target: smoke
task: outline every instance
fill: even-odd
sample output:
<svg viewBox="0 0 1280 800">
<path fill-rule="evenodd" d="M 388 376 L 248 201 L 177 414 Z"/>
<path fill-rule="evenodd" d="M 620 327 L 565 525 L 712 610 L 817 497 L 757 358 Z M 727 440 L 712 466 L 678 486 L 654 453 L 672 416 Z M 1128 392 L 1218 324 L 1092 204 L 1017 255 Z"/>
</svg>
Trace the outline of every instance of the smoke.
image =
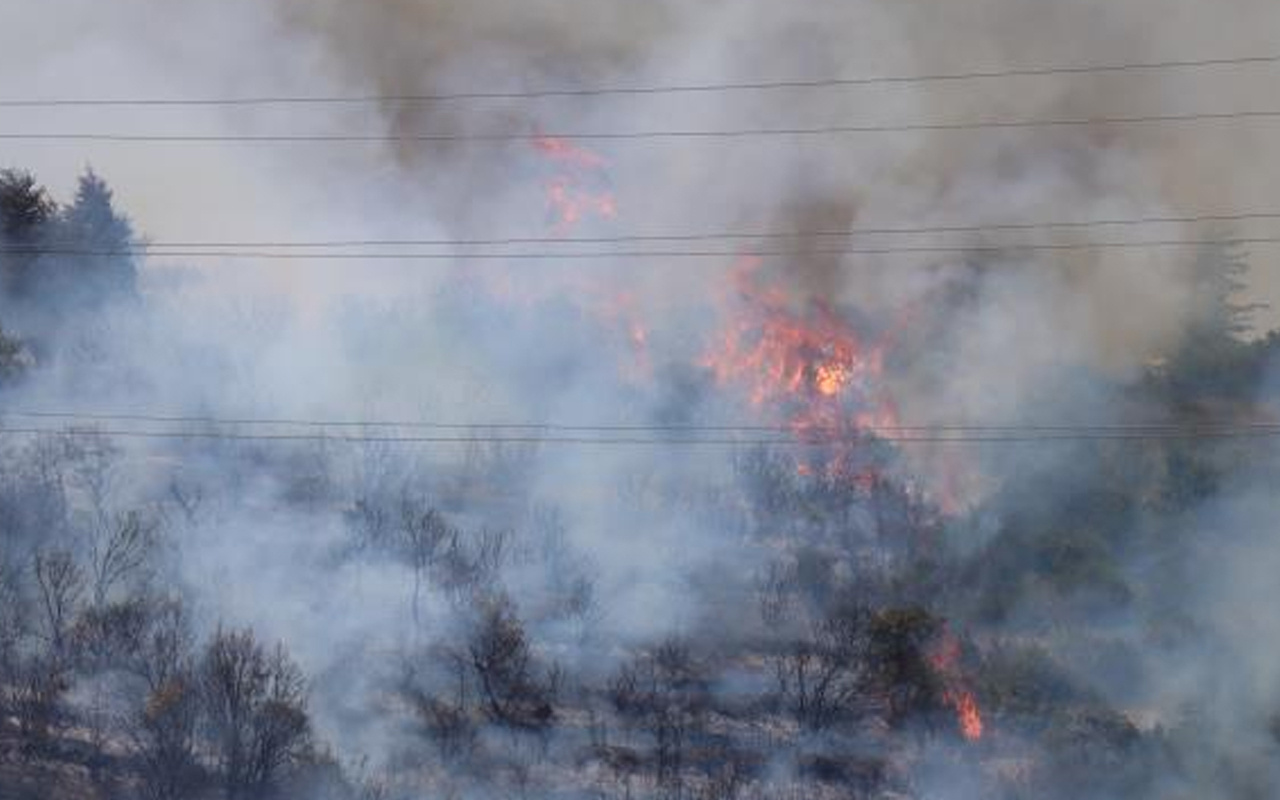
<svg viewBox="0 0 1280 800">
<path fill-rule="evenodd" d="M 285 4 L 287 24 L 324 44 L 338 72 L 378 93 L 398 96 L 448 93 L 477 87 L 620 86 L 834 75 L 923 74 L 1028 65 L 1155 61 L 1223 52 L 1266 52 L 1265 39 L 1207 40 L 1194 5 L 1119 10 L 1081 2 L 1048 10 L 995 1 L 962 11 L 922 4 L 780 7 L 766 3 L 721 3 L 690 9 L 661 4 L 615 10 L 551 2 L 512 8 L 479 4 L 460 11 L 443 4 Z M 769 229 L 807 231 L 890 226 L 1191 215 L 1208 210 L 1266 207 L 1259 171 L 1232 169 L 1235 152 L 1264 152 L 1265 129 L 1248 126 L 1100 126 L 1085 129 L 951 132 L 793 141 L 630 143 L 605 148 L 625 230 Z M 1012 253 L 988 270 L 969 269 L 989 256 L 803 255 L 770 264 L 800 304 L 817 297 L 885 317 L 911 310 L 927 328 L 938 299 L 965 293 L 972 318 L 947 319 L 945 356 L 932 339 L 929 353 L 905 358 L 904 416 L 931 421 L 955 417 L 995 422 L 1028 407 L 1025 390 L 1064 369 L 1087 367 L 1130 378 L 1177 343 L 1190 318 L 1190 255 L 1175 249 Z M 828 91 L 487 101 L 483 103 L 390 103 L 381 109 L 385 131 L 562 130 L 640 130 L 666 127 L 723 128 L 822 123 L 1061 118 L 1203 110 L 1203 97 L 1229 109 L 1265 99 L 1266 69 L 1195 72 L 1168 71 L 861 87 Z M 522 154 L 464 145 L 393 153 L 407 173 L 443 191 L 432 212 L 469 232 L 492 230 L 528 203 L 508 179 Z M 704 297 L 726 266 L 700 262 L 687 271 L 671 263 L 626 263 L 616 280 L 638 293 L 645 318 L 671 320 L 674 298 Z M 790 249 L 891 248 L 900 244 L 991 247 L 1030 239 L 1064 244 L 1143 238 L 1131 230 L 1105 228 L 1087 231 L 1006 235 L 860 236 L 785 243 Z M 1222 12 L 1241 30 L 1275 29 L 1276 12 L 1266 4 L 1241 2 Z M 1152 228 L 1155 240 L 1212 236 L 1192 225 Z M 1272 289 L 1262 277 L 1251 288 L 1265 302 Z M 913 365 L 929 361 L 936 367 L 927 375 L 914 374 Z M 694 198 L 690 205 L 665 202 L 669 197 Z M 935 392 L 910 391 L 926 382 Z"/>
<path fill-rule="evenodd" d="M 623 131 L 1070 118 L 1265 106 L 1273 73 L 1264 68 L 1150 71 L 802 90 L 421 102 L 402 98 L 478 90 L 732 82 L 787 77 L 930 74 L 1041 65 L 1156 61 L 1269 52 L 1280 29 L 1280 6 L 1261 0 L 1030 4 L 1017 2 L 644 3 L 232 0 L 47 1 L 38 13 L 14 5 L 0 12 L 0 96 L 202 96 L 335 95 L 395 97 L 370 105 L 33 111 L 8 117 L 6 129 L 233 134 L 334 132 L 370 134 Z M 150 409 L 231 417 L 722 424 L 740 422 L 749 405 L 723 399 L 699 363 L 733 302 L 731 246 L 720 260 L 679 256 L 481 264 L 151 260 L 144 281 L 146 309 L 100 322 L 94 359 L 65 354 L 12 401 L 39 408 Z M 181 479 L 210 484 L 210 508 L 184 533 L 177 564 L 209 618 L 250 623 L 287 642 L 317 679 L 320 724 L 349 751 L 387 755 L 394 736 L 374 708 L 378 680 L 350 690 L 361 653 L 412 650 L 423 631 L 453 631 L 462 612 L 443 592 L 430 594 L 415 625 L 404 616 L 414 575 L 403 563 L 340 562 L 350 531 L 342 512 L 369 496 L 395 497 L 411 484 L 456 501 L 450 517 L 466 530 L 538 530 L 542 554 L 502 576 L 514 596 L 540 597 L 559 570 L 589 572 L 605 608 L 593 625 L 624 644 L 706 629 L 697 606 L 709 574 L 751 574 L 771 557 L 744 545 L 733 524 L 704 519 L 734 477 L 725 451 L 627 447 L 295 446 L 227 444 L 182 460 Z M 1266 125 L 1214 123 L 733 140 L 640 140 L 592 146 L 606 165 L 583 180 L 616 196 L 617 219 L 589 213 L 574 232 L 817 231 L 1166 216 L 1267 208 L 1274 170 Z M 884 380 L 907 424 L 1120 420 L 1126 412 L 1099 383 L 1133 381 L 1179 345 L 1195 318 L 1193 253 L 1186 249 L 1020 250 L 1018 242 L 1122 241 L 1145 235 L 1119 227 L 1092 230 L 802 237 L 757 246 L 803 252 L 764 259 L 763 275 L 801 316 L 820 304 L 891 340 Z M 88 160 L 111 184 L 138 228 L 156 240 L 537 237 L 556 225 L 544 189 L 560 168 L 527 144 L 456 143 L 350 146 L 163 145 L 72 150 L 66 144 L 14 144 L 6 156 L 62 189 Z M 1236 607 L 1265 608 L 1255 540 L 1212 563 L 1214 626 L 1231 632 Z M 1010 473 L 1070 457 L 1057 448 L 1030 456 L 974 455 L 964 500 L 977 504 Z M 558 619 L 539 628 L 550 648 L 607 673 L 619 656 Z M 1231 648 L 1270 699 L 1273 656 L 1229 632 Z M 1181 671 L 1158 689 L 1175 705 L 1196 697 L 1216 658 Z M 954 469 L 930 449 L 909 450 L 910 468 L 931 478 Z M 956 253 L 832 254 L 903 246 L 956 247 Z M 1153 240 L 1212 236 L 1192 225 L 1160 225 Z M 1258 276 L 1249 299 L 1280 299 L 1275 277 Z M 1248 704 L 1232 695 L 1217 723 L 1227 729 Z M 1266 498 L 1250 498 L 1250 520 L 1265 520 Z"/>
</svg>

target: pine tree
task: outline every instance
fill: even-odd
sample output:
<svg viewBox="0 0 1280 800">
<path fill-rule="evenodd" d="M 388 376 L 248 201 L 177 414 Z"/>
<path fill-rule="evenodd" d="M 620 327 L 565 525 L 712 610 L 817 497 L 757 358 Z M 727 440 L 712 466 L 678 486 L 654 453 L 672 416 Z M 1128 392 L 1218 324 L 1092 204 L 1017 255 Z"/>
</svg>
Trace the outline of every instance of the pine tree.
<svg viewBox="0 0 1280 800">
<path fill-rule="evenodd" d="M 40 259 L 39 253 L 29 252 L 46 244 L 57 210 L 56 205 L 29 172 L 7 169 L 0 171 L 0 248 L 0 275 L 3 279 L 4 289 L 11 295 L 20 296 L 30 291 Z"/>
<path fill-rule="evenodd" d="M 58 287 L 80 299 L 93 303 L 110 294 L 132 294 L 136 285 L 136 264 L 129 251 L 135 237 L 130 220 L 115 211 L 112 191 L 103 179 L 90 168 L 80 178 L 74 201 L 61 215 L 60 238 L 66 241 L 70 249 L 95 256 L 75 255 L 62 271 L 71 285 Z"/>
<path fill-rule="evenodd" d="M 1166 391 L 1184 404 L 1197 399 L 1239 397 L 1248 396 L 1256 385 L 1260 372 L 1262 350 L 1248 339 L 1256 332 L 1254 314 L 1265 305 L 1245 302 L 1241 298 L 1248 291 L 1247 277 L 1250 267 L 1238 245 L 1231 243 L 1229 235 L 1221 233 L 1213 237 L 1215 241 L 1201 248 L 1193 265 L 1193 303 L 1189 323 L 1162 376 Z"/>
<path fill-rule="evenodd" d="M 1229 340 L 1238 342 L 1253 330 L 1253 315 L 1262 305 L 1254 303 L 1242 303 L 1239 299 L 1247 288 L 1246 278 L 1249 268 L 1245 255 L 1237 245 L 1231 243 L 1224 236 L 1222 241 L 1216 241 L 1201 248 L 1195 263 L 1194 284 L 1197 305 L 1190 335 L 1204 342 L 1220 345 Z"/>
</svg>

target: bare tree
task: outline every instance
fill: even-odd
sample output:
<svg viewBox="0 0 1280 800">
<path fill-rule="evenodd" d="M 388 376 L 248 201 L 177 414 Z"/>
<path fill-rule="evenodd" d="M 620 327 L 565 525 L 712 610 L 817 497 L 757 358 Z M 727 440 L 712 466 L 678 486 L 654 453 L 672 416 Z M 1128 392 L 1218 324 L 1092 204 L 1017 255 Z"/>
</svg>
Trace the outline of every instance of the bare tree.
<svg viewBox="0 0 1280 800">
<path fill-rule="evenodd" d="M 618 713 L 653 736 L 657 780 L 667 791 L 679 795 L 683 785 L 686 751 L 689 737 L 700 728 L 710 697 L 707 681 L 687 644 L 677 639 L 669 639 L 650 652 L 642 653 L 623 666 L 610 685 L 610 697 Z"/>
<path fill-rule="evenodd" d="M 360 498 L 354 501 L 353 507 L 344 512 L 345 521 L 355 540 L 353 547 L 358 550 L 366 548 L 375 550 L 386 547 L 393 528 L 393 517 L 386 505 L 370 498 Z"/>
<path fill-rule="evenodd" d="M 201 507 L 204 501 L 204 490 L 198 483 L 185 481 L 176 475 L 169 483 L 168 494 L 169 498 L 178 509 L 187 525 L 192 525 L 196 522 Z"/>
<path fill-rule="evenodd" d="M 434 566 L 444 545 L 448 542 L 457 540 L 457 532 L 438 510 L 427 505 L 417 498 L 407 495 L 402 499 L 400 529 L 403 548 L 412 568 L 414 578 L 412 602 L 413 620 L 416 628 L 420 620 L 420 597 L 424 578 L 428 570 Z"/>
<path fill-rule="evenodd" d="M 206 724 L 226 795 L 231 798 L 240 798 L 269 786 L 284 769 L 299 762 L 306 753 L 310 738 L 310 727 L 305 705 L 305 691 L 301 672 L 280 646 L 269 652 L 256 639 L 250 630 L 228 631 L 220 629 L 206 648 L 199 667 L 199 678 Z"/>
<path fill-rule="evenodd" d="M 857 701 L 868 692 L 870 636 L 870 612 L 860 606 L 847 606 L 837 610 L 816 625 L 808 637 L 790 642 L 773 657 L 778 693 L 790 711 L 800 723 L 812 728 L 822 728 L 857 710 Z"/>
<path fill-rule="evenodd" d="M 0 475 L 0 530 L 4 531 L 5 544 L 13 558 L 25 558 L 30 549 L 45 543 L 60 541 L 67 530 L 68 500 L 64 477 L 65 461 L 59 437 L 41 435 L 25 448 L 6 448 L 4 455 L 6 468 Z"/>
<path fill-rule="evenodd" d="M 465 649 L 438 645 L 428 649 L 426 661 L 413 660 L 405 663 L 400 683 L 401 692 L 420 724 L 422 733 L 434 743 L 442 759 L 466 758 L 473 752 L 478 740 L 479 729 L 485 715 L 483 709 L 475 708 L 473 701 L 473 670 L 469 654 Z"/>
<path fill-rule="evenodd" d="M 766 570 L 758 576 L 756 590 L 761 618 L 765 625 L 773 629 L 781 627 L 793 611 L 797 591 L 795 570 L 786 564 L 774 561 L 768 565 Z"/>
<path fill-rule="evenodd" d="M 30 633 L 28 616 L 29 610 L 26 596 L 23 590 L 21 573 L 16 567 L 0 558 L 0 693 L 0 711 L 7 715 L 20 700 L 20 689 L 22 674 L 22 645 Z"/>
<path fill-rule="evenodd" d="M 130 579 L 142 573 L 156 544 L 159 525 L 157 520 L 145 517 L 140 511 L 132 510 L 124 513 L 103 517 L 90 544 L 90 571 L 93 605 L 104 606 L 113 591 Z"/>
<path fill-rule="evenodd" d="M 193 673 L 185 669 L 169 676 L 164 682 L 148 692 L 143 705 L 130 730 L 132 744 L 140 762 L 143 788 L 148 797 L 158 800 L 183 800 L 202 780 L 201 770 L 197 760 L 198 740 L 199 699 Z"/>
<path fill-rule="evenodd" d="M 468 652 L 472 666 L 477 676 L 485 710 L 494 721 L 520 728 L 543 728 L 552 721 L 555 681 L 536 677 L 531 651 L 523 627 L 510 602 L 504 596 L 484 601 L 479 622 L 469 642 Z"/>
<path fill-rule="evenodd" d="M 455 602 L 472 602 L 479 590 L 495 583 L 508 555 L 510 532 L 500 529 L 487 529 L 466 537 L 459 531 L 449 537 L 448 544 L 442 551 L 436 564 L 435 573 L 442 587 L 449 592 Z"/>
<path fill-rule="evenodd" d="M 70 553 L 62 550 L 40 551 L 34 556 L 33 571 L 37 593 L 39 647 L 22 661 L 19 695 L 21 701 L 19 718 L 24 736 L 30 744 L 42 747 L 47 741 L 50 730 L 57 717 L 59 702 L 70 687 L 69 675 L 72 665 L 72 626 L 84 588 L 84 576 Z"/>
<path fill-rule="evenodd" d="M 474 538 L 472 548 L 473 556 L 472 560 L 475 566 L 476 580 L 483 583 L 488 583 L 496 579 L 506 561 L 511 541 L 511 532 L 504 529 L 482 529 Z"/>
<path fill-rule="evenodd" d="M 560 610 L 566 618 L 570 620 L 574 627 L 575 633 L 579 641 L 586 640 L 591 631 L 604 617 L 605 613 L 600 603 L 595 581 L 585 574 L 580 574 L 569 581 L 564 595 L 560 598 Z"/>
<path fill-rule="evenodd" d="M 182 605 L 177 600 L 162 600 L 155 603 L 136 657 L 136 669 L 147 687 L 140 706 L 133 716 L 129 730 L 130 740 L 140 762 L 143 791 L 153 800 L 179 800 L 189 796 L 203 778 L 198 761 L 198 725 L 200 709 L 199 685 L 194 663 L 193 642 Z"/>
<path fill-rule="evenodd" d="M 87 605 L 77 614 L 71 634 L 78 668 L 101 671 L 130 666 L 138 656 L 152 611 L 150 599 L 141 594 L 115 602 L 101 605 Z"/>
<path fill-rule="evenodd" d="M 145 635 L 135 661 L 135 669 L 144 680 L 151 691 L 159 689 L 176 677 L 191 671 L 193 658 L 194 642 L 186 610 L 179 598 L 158 598 L 153 601 Z"/>
<path fill-rule="evenodd" d="M 540 510 L 533 515 L 532 522 L 534 543 L 521 549 L 531 563 L 537 563 L 545 577 L 546 600 L 543 613 L 546 618 L 568 621 L 580 642 L 585 640 L 594 626 L 602 620 L 604 615 L 593 574 L 599 571 L 593 559 L 577 555 L 569 543 L 564 523 L 553 510 Z"/>
<path fill-rule="evenodd" d="M 34 574 L 38 591 L 42 620 L 42 634 L 51 652 L 60 657 L 67 654 L 70 632 L 76 611 L 85 589 L 85 575 L 69 551 L 63 550 L 39 551 L 34 558 Z"/>
<path fill-rule="evenodd" d="M 450 698 L 421 689 L 406 680 L 404 693 L 421 725 L 424 734 L 434 742 L 442 758 L 451 759 L 467 755 L 475 748 L 478 732 L 476 722 L 468 705 L 465 690 Z M 459 681 L 465 683 L 467 665 L 460 664 Z"/>
</svg>

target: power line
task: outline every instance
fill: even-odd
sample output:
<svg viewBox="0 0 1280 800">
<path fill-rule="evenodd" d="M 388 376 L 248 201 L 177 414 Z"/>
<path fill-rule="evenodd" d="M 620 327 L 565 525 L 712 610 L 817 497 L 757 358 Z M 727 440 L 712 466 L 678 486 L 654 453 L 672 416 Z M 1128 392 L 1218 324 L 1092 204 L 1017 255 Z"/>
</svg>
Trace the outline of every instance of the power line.
<svg viewBox="0 0 1280 800">
<path fill-rule="evenodd" d="M 309 428 L 391 428 L 428 430 L 573 432 L 578 433 L 780 433 L 792 435 L 818 435 L 846 433 L 838 427 L 746 424 L 701 425 L 695 424 L 570 424 L 547 422 L 480 421 L 462 422 L 383 420 L 315 419 L 291 417 L 229 417 L 152 413 L 46 411 L 10 410 L 0 413 L 0 417 L 65 420 L 80 422 L 132 422 L 237 426 L 289 426 Z M 876 426 L 877 432 L 920 433 L 940 432 L 957 433 L 976 432 L 993 433 L 1151 433 L 1197 431 L 1280 431 L 1280 422 L 1198 421 L 1167 420 L 1130 423 L 1056 424 L 1031 423 L 981 424 L 936 423 L 907 425 L 901 424 Z"/>
<path fill-rule="evenodd" d="M 0 107 L 88 107 L 121 106 L 131 107 L 362 104 L 391 102 L 418 103 L 476 100 L 508 100 L 581 97 L 704 93 L 845 87 L 885 84 L 905 84 L 966 81 L 1005 78 L 1212 68 L 1280 63 L 1280 54 L 1272 55 L 1099 64 L 1054 65 L 899 75 L 873 75 L 811 79 L 570 88 L 564 87 L 527 90 L 489 90 L 418 94 L 378 94 L 347 96 L 287 95 L 211 98 L 0 98 Z"/>
<path fill-rule="evenodd" d="M 321 430 L 313 432 L 232 432 L 203 429 L 173 430 L 142 430 L 134 428 L 105 428 L 95 425 L 52 427 L 1 427 L 0 435 L 53 435 L 111 437 L 130 439 L 432 444 L 496 444 L 532 445 L 553 444 L 627 446 L 772 446 L 817 448 L 851 444 L 892 443 L 1002 443 L 1070 441 L 1133 441 L 1229 439 L 1269 439 L 1280 436 L 1280 423 L 1228 423 L 1207 425 L 999 426 L 901 426 L 852 432 L 829 429 L 796 430 L 777 426 L 714 426 L 608 425 L 586 426 L 517 423 L 479 424 L 415 422 L 394 427 L 466 432 L 405 435 L 397 433 L 332 433 L 329 427 L 391 428 L 391 423 L 325 423 L 318 421 L 295 421 L 290 424 Z M 40 416 L 89 422 L 158 421 L 163 418 L 151 415 L 95 415 L 15 413 L 10 416 Z M 229 424 L 226 420 L 190 417 L 168 417 L 166 422 Z M 481 432 L 503 430 L 502 434 Z M 762 438 L 761 433 L 778 433 Z"/>
<path fill-rule="evenodd" d="M 133 257 L 146 255 L 170 258 L 213 258 L 302 261 L 314 260 L 423 261 L 540 261 L 624 258 L 730 258 L 750 257 L 773 258 L 823 256 L 967 253 L 1007 253 L 1019 251 L 1066 251 L 1204 246 L 1231 246 L 1280 243 L 1280 236 L 1256 236 L 1225 239 L 1181 239 L 1044 243 L 1011 243 L 999 245 L 897 246 L 854 248 L 809 248 L 789 250 L 639 250 L 580 252 L 431 253 L 343 252 L 312 253 L 226 250 L 154 251 L 144 248 L 104 250 L 65 248 L 16 247 L 0 248 L 0 254 L 95 258 Z"/>
<path fill-rule="evenodd" d="M 257 441 L 272 442 L 398 443 L 403 444 L 490 444 L 535 445 L 552 444 L 620 446 L 748 446 L 827 447 L 842 444 L 886 442 L 895 443 L 969 444 L 1092 441 L 1219 440 L 1269 440 L 1280 436 L 1280 428 L 1235 430 L 1226 429 L 1147 432 L 1046 433 L 1038 434 L 919 435 L 883 436 L 871 433 L 856 437 L 794 438 L 759 438 L 625 437 L 512 435 L 508 436 L 416 436 L 329 434 L 248 434 L 206 431 L 150 431 L 89 428 L 0 428 L 0 435 L 52 435 L 107 437 L 130 439 Z"/>
<path fill-rule="evenodd" d="M 1018 230 L 1067 229 L 1153 225 L 1223 223 L 1280 219 L 1280 212 L 1261 211 L 1226 214 L 1171 215 L 1105 219 L 972 224 L 961 223 L 931 226 L 892 226 L 783 231 L 739 231 L 631 234 L 603 236 L 539 236 L 483 238 L 301 240 L 148 241 L 137 248 L 149 251 L 164 249 L 201 248 L 338 248 L 365 246 L 497 246 L 525 244 L 597 244 L 639 242 L 666 242 L 826 238 L 862 235 L 889 235 L 980 232 Z"/>
<path fill-rule="evenodd" d="M 215 143 L 319 143 L 342 144 L 375 143 L 487 143 L 526 142 L 549 138 L 586 141 L 604 141 L 690 139 L 720 140 L 779 137 L 808 137 L 858 134 L 966 131 L 988 129 L 1023 129 L 1109 125 L 1131 125 L 1209 121 L 1265 120 L 1280 118 L 1280 109 L 1255 109 L 1242 111 L 1039 119 L 933 122 L 900 124 L 684 130 L 598 131 L 570 131 L 547 133 L 490 132 L 486 133 L 354 134 L 138 134 L 42 132 L 21 133 L 9 132 L 0 133 L 0 141 L 210 144 Z"/>
</svg>

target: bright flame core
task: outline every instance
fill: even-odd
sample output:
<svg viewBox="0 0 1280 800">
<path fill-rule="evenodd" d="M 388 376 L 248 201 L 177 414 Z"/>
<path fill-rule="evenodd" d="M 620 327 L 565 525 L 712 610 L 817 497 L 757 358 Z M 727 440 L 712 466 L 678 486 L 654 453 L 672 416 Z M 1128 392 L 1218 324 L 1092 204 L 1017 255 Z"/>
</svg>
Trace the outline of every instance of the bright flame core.
<svg viewBox="0 0 1280 800">
<path fill-rule="evenodd" d="M 726 304 L 731 318 L 701 361 L 720 385 L 738 387 L 758 413 L 779 419 L 797 437 L 808 441 L 831 440 L 821 464 L 801 459 L 796 467 L 803 474 L 850 480 L 861 485 L 866 477 L 854 458 L 858 439 L 898 424 L 895 410 L 882 391 L 884 344 L 865 340 L 827 303 L 816 300 L 798 306 L 777 285 L 761 285 L 758 260 L 743 261 L 733 273 L 733 295 Z"/>
</svg>

